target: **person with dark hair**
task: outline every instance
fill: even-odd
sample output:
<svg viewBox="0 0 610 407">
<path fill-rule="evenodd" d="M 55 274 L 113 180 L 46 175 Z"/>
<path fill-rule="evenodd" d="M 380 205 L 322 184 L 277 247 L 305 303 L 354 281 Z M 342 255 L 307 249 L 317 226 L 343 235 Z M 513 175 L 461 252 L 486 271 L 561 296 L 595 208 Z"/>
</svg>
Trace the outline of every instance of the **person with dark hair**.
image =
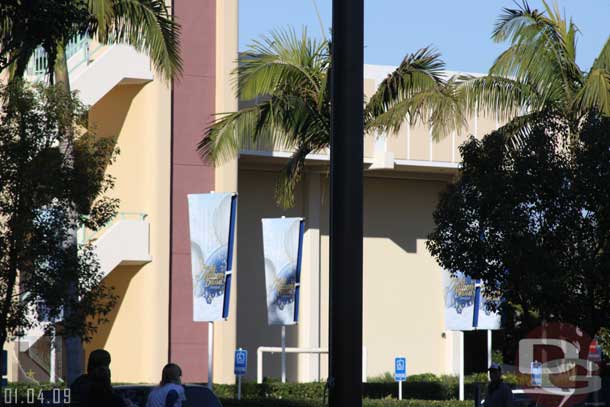
<svg viewBox="0 0 610 407">
<path fill-rule="evenodd" d="M 98 349 L 91 352 L 88 359 L 87 369 L 87 373 L 80 376 L 70 385 L 71 399 L 71 405 L 76 406 L 83 406 L 87 405 L 85 401 L 88 397 L 91 391 L 92 383 L 92 376 L 97 368 L 104 367 L 109 368 L 111 361 L 110 353 L 102 349 Z"/>
<path fill-rule="evenodd" d="M 88 359 L 87 369 L 87 373 L 80 376 L 70 385 L 71 397 L 71 406 L 84 407 L 127 407 L 132 404 L 126 401 L 119 395 L 115 393 L 111 385 L 111 373 L 110 368 L 111 358 L 110 353 L 102 349 L 98 349 L 91 352 Z"/>
<path fill-rule="evenodd" d="M 502 380 L 502 371 L 500 366 L 496 363 L 492 363 L 488 370 L 489 372 L 490 379 L 484 404 L 484 407 L 514 407 L 514 400 L 511 388 Z"/>
<path fill-rule="evenodd" d="M 114 392 L 111 383 L 111 376 L 110 369 L 105 366 L 99 366 L 90 373 L 91 377 L 91 386 L 89 394 L 84 399 L 87 407 L 127 407 L 128 405 L 123 397 Z"/>
<path fill-rule="evenodd" d="M 177 364 L 169 363 L 163 368 L 161 381 L 159 386 L 155 387 L 150 393 L 145 407 L 182 407 L 182 402 L 186 400 L 185 392 L 181 382 L 182 370 Z"/>
</svg>

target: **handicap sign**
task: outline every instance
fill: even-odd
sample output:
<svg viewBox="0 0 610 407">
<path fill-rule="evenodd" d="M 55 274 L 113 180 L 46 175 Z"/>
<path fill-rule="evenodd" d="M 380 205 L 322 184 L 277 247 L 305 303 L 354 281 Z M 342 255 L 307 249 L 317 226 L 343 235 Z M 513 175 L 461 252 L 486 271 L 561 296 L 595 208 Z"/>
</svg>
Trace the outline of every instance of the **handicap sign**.
<svg viewBox="0 0 610 407">
<path fill-rule="evenodd" d="M 244 350 L 240 348 L 240 349 L 236 350 L 235 353 L 235 357 L 234 374 L 237 376 L 242 376 L 246 374 L 247 370 L 247 350 Z"/>
<path fill-rule="evenodd" d="M 531 386 L 536 387 L 541 387 L 542 385 L 542 363 L 537 361 L 533 361 L 531 364 Z"/>
<path fill-rule="evenodd" d="M 399 382 L 406 381 L 407 377 L 407 373 L 406 371 L 407 365 L 406 358 L 404 357 L 396 357 L 395 360 L 395 373 L 394 375 L 395 381 Z"/>
</svg>

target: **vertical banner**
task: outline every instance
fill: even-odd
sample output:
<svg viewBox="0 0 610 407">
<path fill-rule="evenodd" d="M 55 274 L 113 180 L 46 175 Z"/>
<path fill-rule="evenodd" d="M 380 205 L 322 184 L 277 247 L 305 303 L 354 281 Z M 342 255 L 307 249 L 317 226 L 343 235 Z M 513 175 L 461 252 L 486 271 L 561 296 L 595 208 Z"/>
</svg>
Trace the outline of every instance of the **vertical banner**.
<svg viewBox="0 0 610 407">
<path fill-rule="evenodd" d="M 445 325 L 447 330 L 456 331 L 465 331 L 477 329 L 484 330 L 493 330 L 500 329 L 500 314 L 488 311 L 487 304 L 489 299 L 485 298 L 484 293 L 484 288 L 480 282 L 471 278 L 463 273 L 458 273 L 453 276 L 447 272 L 443 272 L 444 297 L 445 307 Z"/>
<path fill-rule="evenodd" d="M 300 279 L 304 226 L 303 218 L 275 218 L 262 220 L 266 289 L 267 297 L 268 325 L 294 325 L 298 320 L 298 313 L 300 289 Z"/>
<path fill-rule="evenodd" d="M 237 195 L 233 193 L 212 193 L 208 194 L 188 194 L 189 214 L 189 225 L 191 248 L 191 267 L 193 283 L 193 320 L 211 322 L 228 317 L 232 271 L 232 264 Z"/>
</svg>

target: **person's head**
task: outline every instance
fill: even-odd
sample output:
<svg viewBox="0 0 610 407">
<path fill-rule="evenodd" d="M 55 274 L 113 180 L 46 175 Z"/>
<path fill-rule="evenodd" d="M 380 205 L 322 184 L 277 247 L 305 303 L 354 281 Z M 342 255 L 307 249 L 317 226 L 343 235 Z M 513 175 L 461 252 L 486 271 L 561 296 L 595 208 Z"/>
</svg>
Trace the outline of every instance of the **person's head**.
<svg viewBox="0 0 610 407">
<path fill-rule="evenodd" d="M 163 368 L 162 372 L 162 376 L 161 385 L 169 384 L 170 383 L 177 384 L 181 384 L 181 379 L 182 373 L 181 369 L 177 364 L 169 363 Z"/>
<path fill-rule="evenodd" d="M 110 353 L 102 349 L 98 349 L 91 352 L 89 356 L 88 361 L 87 372 L 90 373 L 94 372 L 98 367 L 102 367 L 109 368 L 111 362 L 111 358 Z"/>
<path fill-rule="evenodd" d="M 495 383 L 500 381 L 502 377 L 502 371 L 500 365 L 496 364 L 497 363 L 492 363 L 488 370 L 489 372 L 490 381 Z"/>
</svg>

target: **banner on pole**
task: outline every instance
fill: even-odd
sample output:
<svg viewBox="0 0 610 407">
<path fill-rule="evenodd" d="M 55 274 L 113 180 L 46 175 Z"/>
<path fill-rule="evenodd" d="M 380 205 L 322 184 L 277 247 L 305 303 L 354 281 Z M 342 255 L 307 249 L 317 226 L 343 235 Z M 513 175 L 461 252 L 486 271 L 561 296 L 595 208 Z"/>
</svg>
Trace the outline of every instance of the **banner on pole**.
<svg viewBox="0 0 610 407">
<path fill-rule="evenodd" d="M 303 218 L 273 218 L 262 220 L 265 272 L 268 318 L 268 325 L 294 325 L 298 320 L 298 315 L 300 288 L 300 279 L 304 226 Z"/>
<path fill-rule="evenodd" d="M 233 193 L 211 193 L 207 194 L 188 194 L 189 214 L 189 225 L 191 248 L 191 267 L 193 283 L 193 320 L 213 322 L 228 317 L 232 271 L 232 264 L 237 195 Z"/>
<path fill-rule="evenodd" d="M 484 296 L 484 286 L 477 280 L 471 278 L 463 273 L 458 273 L 453 276 L 449 273 L 445 271 L 443 274 L 444 298 L 445 306 L 445 323 L 446 329 L 451 331 L 488 330 L 495 330 L 500 329 L 500 314 L 492 312 L 487 308 L 488 299 Z"/>
</svg>

